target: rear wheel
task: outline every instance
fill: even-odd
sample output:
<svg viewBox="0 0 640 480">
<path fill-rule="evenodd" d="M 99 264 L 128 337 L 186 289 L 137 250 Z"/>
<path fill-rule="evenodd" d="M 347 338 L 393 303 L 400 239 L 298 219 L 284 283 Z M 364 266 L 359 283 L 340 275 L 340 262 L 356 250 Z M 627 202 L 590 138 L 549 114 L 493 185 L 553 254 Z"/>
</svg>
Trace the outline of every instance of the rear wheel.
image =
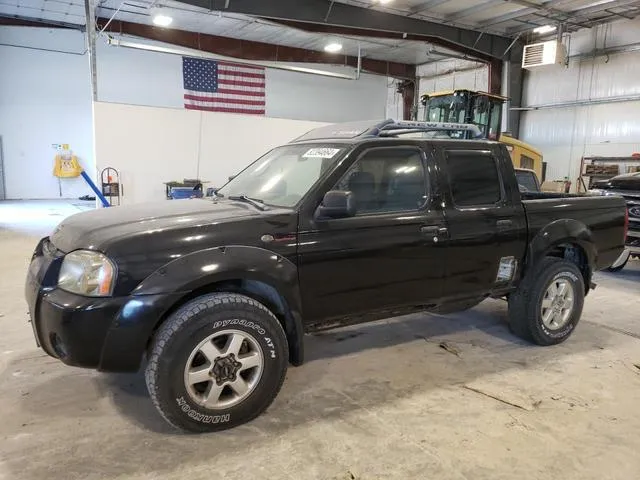
<svg viewBox="0 0 640 480">
<path fill-rule="evenodd" d="M 581 272 L 575 264 L 560 258 L 546 257 L 534 271 L 530 272 L 520 285 L 517 291 L 509 296 L 509 317 L 510 327 L 513 333 L 520 337 L 544 346 L 561 343 L 571 335 L 581 317 L 585 294 L 584 282 Z"/>
<path fill-rule="evenodd" d="M 288 348 L 285 334 L 278 320 L 265 306 L 250 298 L 239 294 L 215 293 L 196 298 L 183 306 L 167 319 L 154 338 L 145 374 L 148 389 L 153 402 L 161 414 L 170 424 L 188 431 L 203 432 L 227 429 L 252 420 L 266 409 L 276 397 L 284 380 L 288 362 Z"/>
</svg>

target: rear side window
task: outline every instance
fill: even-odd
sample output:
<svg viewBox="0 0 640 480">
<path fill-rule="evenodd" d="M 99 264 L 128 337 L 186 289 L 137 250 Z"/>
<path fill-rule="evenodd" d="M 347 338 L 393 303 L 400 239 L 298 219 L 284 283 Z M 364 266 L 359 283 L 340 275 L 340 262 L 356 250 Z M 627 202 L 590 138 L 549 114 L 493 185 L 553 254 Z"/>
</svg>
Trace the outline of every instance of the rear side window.
<svg viewBox="0 0 640 480">
<path fill-rule="evenodd" d="M 453 200 L 456 206 L 465 207 L 472 206 L 493 205 L 501 200 L 501 191 L 500 180 L 495 160 L 492 156 L 470 153 L 461 154 L 450 152 L 447 155 L 447 167 Z"/>
</svg>

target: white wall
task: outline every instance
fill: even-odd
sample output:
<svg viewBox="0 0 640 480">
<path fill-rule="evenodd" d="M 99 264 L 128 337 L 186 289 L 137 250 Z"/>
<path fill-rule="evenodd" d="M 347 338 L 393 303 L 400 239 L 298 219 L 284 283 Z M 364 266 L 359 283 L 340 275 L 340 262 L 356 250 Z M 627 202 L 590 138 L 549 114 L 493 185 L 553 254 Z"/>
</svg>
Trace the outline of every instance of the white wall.
<svg viewBox="0 0 640 480">
<path fill-rule="evenodd" d="M 7 198 L 59 198 L 58 180 L 51 175 L 55 152 L 50 145 L 57 143 L 69 143 L 87 171 L 93 173 L 91 99 L 88 62 L 82 33 L 70 30 L 17 27 L 0 27 L 0 43 L 30 47 L 34 49 L 0 46 L 0 134 L 3 138 L 7 189 Z M 387 92 L 387 77 L 363 74 L 357 82 L 268 69 L 266 73 L 266 115 L 271 117 L 328 122 L 384 118 L 386 114 Z M 181 57 L 176 55 L 147 52 L 109 46 L 99 40 L 97 47 L 98 100 L 104 102 L 177 108 L 183 109 Z M 82 179 L 62 179 L 62 197 L 74 198 L 91 192 Z M 344 71 L 341 67 L 313 65 L 317 70 Z M 137 156 L 137 161 L 151 166 L 153 158 Z M 133 126 L 127 135 L 136 136 L 138 126 Z M 45 51 L 41 49 L 60 50 L 68 53 Z"/>
<path fill-rule="evenodd" d="M 304 75 L 290 71 L 266 69 L 266 115 L 270 117 L 329 122 L 339 122 L 385 118 L 385 111 L 387 96 L 387 77 L 366 74 L 362 74 L 358 80 L 347 80 L 311 75 Z M 353 69 L 326 65 L 298 64 L 293 65 L 354 75 Z"/>
<path fill-rule="evenodd" d="M 540 147 L 548 164 L 547 177 L 551 179 L 570 178 L 575 186 L 578 177 L 581 157 L 598 155 L 605 156 L 629 156 L 635 152 L 640 152 L 640 101 L 536 110 L 523 112 L 521 123 L 520 139 Z M 528 72 L 525 79 L 523 104 L 528 106 L 640 94 L 640 51 L 596 57 L 571 58 L 568 68 L 556 66 Z M 577 32 L 571 36 L 570 55 L 590 52 L 595 48 L 599 49 L 637 43 L 640 47 L 640 18 L 632 21 L 623 21 Z"/>
<path fill-rule="evenodd" d="M 402 120 L 404 117 L 404 106 L 402 94 L 398 93 L 397 89 L 400 81 L 395 79 L 389 79 L 388 83 L 385 115 L 385 119 L 389 119 Z"/>
<path fill-rule="evenodd" d="M 368 119 L 384 119 L 387 94 L 387 77 L 364 74 L 357 80 L 347 80 L 266 68 L 266 116 L 270 117 L 333 122 Z M 107 45 L 103 40 L 97 45 L 98 96 L 100 101 L 152 106 L 183 108 L 182 61 L 181 55 L 144 51 Z M 355 74 L 353 68 L 316 64 L 311 68 L 337 73 Z M 157 42 L 136 40 L 135 43 L 144 43 L 152 45 L 164 45 Z M 309 64 L 292 63 L 288 65 L 310 67 Z"/>
<path fill-rule="evenodd" d="M 95 105 L 96 156 L 99 169 L 110 165 L 119 170 L 124 188 L 123 204 L 165 199 L 165 189 L 163 182 L 193 178 L 200 178 L 210 182 L 207 186 L 222 186 L 229 176 L 237 173 L 254 160 L 272 148 L 287 142 L 324 123 L 243 115 L 235 115 L 179 109 L 138 106 L 98 102 Z"/>
<path fill-rule="evenodd" d="M 59 197 L 76 198 L 91 192 L 82 178 L 57 180 L 52 174 L 55 153 L 52 144 L 68 143 L 86 171 L 92 174 L 95 170 L 92 152 L 92 112 L 87 57 L 81 53 L 85 50 L 82 32 L 41 29 L 24 29 L 20 27 L 0 27 L 0 44 L 13 44 L 75 53 L 79 54 L 51 52 L 0 45 L 0 135 L 3 139 L 6 192 L 7 198 L 55 198 Z"/>
</svg>

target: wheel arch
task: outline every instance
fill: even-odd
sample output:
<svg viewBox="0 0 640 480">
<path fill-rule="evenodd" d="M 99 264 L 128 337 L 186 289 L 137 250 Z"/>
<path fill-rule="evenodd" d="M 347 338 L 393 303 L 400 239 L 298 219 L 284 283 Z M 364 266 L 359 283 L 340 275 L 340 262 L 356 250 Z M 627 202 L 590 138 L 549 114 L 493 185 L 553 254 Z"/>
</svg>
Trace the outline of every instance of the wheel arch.
<svg viewBox="0 0 640 480">
<path fill-rule="evenodd" d="M 260 302 L 276 316 L 284 328 L 289 346 L 289 361 L 294 365 L 300 365 L 304 360 L 302 311 L 297 272 L 297 267 L 289 260 L 270 251 L 255 247 L 231 246 L 208 249 L 190 254 L 180 258 L 159 269 L 138 285 L 134 291 L 133 295 L 143 295 L 173 292 L 178 292 L 182 294 L 158 319 L 149 335 L 148 345 L 158 329 L 170 315 L 183 305 L 196 297 L 212 292 L 228 292 L 242 294 Z"/>
<path fill-rule="evenodd" d="M 591 279 L 596 268 L 597 250 L 596 244 L 591 231 L 584 223 L 571 219 L 563 219 L 552 222 L 539 231 L 529 244 L 529 248 L 524 269 L 524 275 L 533 270 L 544 257 L 559 257 L 572 262 L 578 267 L 582 274 L 585 286 L 585 295 L 590 289 L 592 284 Z"/>
</svg>

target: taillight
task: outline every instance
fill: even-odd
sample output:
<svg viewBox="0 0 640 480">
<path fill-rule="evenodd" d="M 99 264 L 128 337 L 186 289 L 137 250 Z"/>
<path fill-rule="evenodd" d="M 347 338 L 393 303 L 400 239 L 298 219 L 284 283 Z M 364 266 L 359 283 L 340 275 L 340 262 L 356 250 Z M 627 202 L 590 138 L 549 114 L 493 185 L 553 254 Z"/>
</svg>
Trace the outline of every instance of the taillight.
<svg viewBox="0 0 640 480">
<path fill-rule="evenodd" d="M 629 228 L 629 209 L 627 208 L 625 208 L 625 213 L 624 232 L 624 241 L 626 242 L 628 232 Z"/>
</svg>

